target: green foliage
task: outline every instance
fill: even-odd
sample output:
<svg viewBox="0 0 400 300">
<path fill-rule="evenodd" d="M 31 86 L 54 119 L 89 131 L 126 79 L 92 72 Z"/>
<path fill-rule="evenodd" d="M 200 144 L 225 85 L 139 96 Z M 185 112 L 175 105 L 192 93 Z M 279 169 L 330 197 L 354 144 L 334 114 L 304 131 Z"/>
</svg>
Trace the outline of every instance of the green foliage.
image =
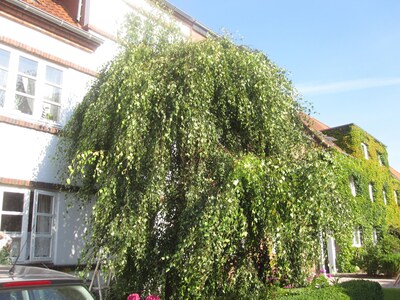
<svg viewBox="0 0 400 300">
<path fill-rule="evenodd" d="M 389 277 L 393 277 L 397 275 L 400 270 L 400 253 L 393 253 L 391 254 L 386 254 L 382 256 L 381 261 L 381 270 L 384 275 Z"/>
<path fill-rule="evenodd" d="M 311 300 L 315 299 L 316 300 L 342 300 L 353 299 L 347 295 L 342 289 L 336 286 L 330 286 L 323 288 L 317 289 L 305 288 L 301 289 L 283 290 L 281 291 L 281 295 L 270 299 L 285 300 Z"/>
<path fill-rule="evenodd" d="M 348 296 L 353 300 L 377 300 L 384 299 L 382 287 L 379 283 L 370 281 L 362 280 L 353 280 L 345 282 L 338 284 Z"/>
<path fill-rule="evenodd" d="M 389 233 L 389 229 L 396 231 L 400 226 L 400 210 L 395 201 L 394 192 L 400 190 L 400 183 L 390 172 L 387 161 L 387 153 L 384 145 L 354 124 L 350 124 L 325 131 L 324 133 L 337 139 L 335 143 L 352 156 L 337 153 L 335 157 L 336 163 L 342 166 L 341 170 L 343 173 L 338 178 L 340 196 L 348 199 L 349 215 L 351 215 L 351 224 L 343 233 L 342 237 L 336 238 L 338 248 L 337 263 L 340 272 L 350 272 L 355 271 L 357 267 L 361 267 L 370 274 L 374 274 L 379 271 L 379 264 L 382 248 L 388 238 L 392 239 L 393 235 Z M 361 229 L 362 247 L 358 249 L 352 246 L 353 233 L 356 226 Z M 367 144 L 370 158 L 366 160 L 363 155 L 361 143 Z M 349 182 L 350 177 L 354 180 L 356 191 L 355 197 L 350 193 Z M 370 199 L 368 186 L 371 182 L 373 187 L 374 201 Z M 373 246 L 373 235 L 376 231 L 378 238 L 378 248 Z M 379 164 L 377 155 L 381 156 L 384 165 Z M 384 201 L 384 191 L 386 196 L 386 205 Z"/>
<path fill-rule="evenodd" d="M 364 270 L 365 270 L 368 275 L 378 275 L 381 268 L 381 262 L 382 252 L 380 247 L 372 245 L 369 245 L 361 249 L 359 259 L 357 264 Z"/>
<path fill-rule="evenodd" d="M 11 263 L 12 263 L 10 256 L 10 254 L 9 250 L 7 250 L 4 246 L 0 251 L 0 264 L 7 265 Z"/>
<path fill-rule="evenodd" d="M 315 276 L 312 280 L 310 286 L 314 288 L 323 288 L 329 286 L 329 282 L 326 276 L 322 275 Z"/>
<path fill-rule="evenodd" d="M 62 133 L 61 152 L 69 162 L 67 183 L 80 186 L 78 196 L 84 201 L 90 201 L 96 195 L 84 259 L 91 266 L 100 248 L 104 270 L 115 270 L 116 282 L 113 288 L 120 295 L 136 292 L 145 293 L 160 293 L 167 299 L 196 299 L 224 297 L 235 294 L 241 297 L 263 295 L 270 275 L 278 276 L 282 284 L 302 285 L 316 260 L 320 257 L 320 232 L 331 232 L 339 235 L 346 223 L 347 204 L 337 191 L 335 178 L 342 173 L 330 154 L 315 148 L 305 135 L 299 114 L 302 109 L 284 72 L 276 66 L 262 53 L 234 45 L 228 38 L 210 39 L 197 43 L 185 42 L 145 25 L 135 19 L 126 31 L 129 35 L 120 54 L 103 69 Z M 146 38 L 154 35 L 163 35 L 159 38 Z"/>
<path fill-rule="evenodd" d="M 384 299 L 387 300 L 396 300 L 400 299 L 400 289 L 396 288 L 384 288 L 383 291 L 384 295 Z"/>
</svg>

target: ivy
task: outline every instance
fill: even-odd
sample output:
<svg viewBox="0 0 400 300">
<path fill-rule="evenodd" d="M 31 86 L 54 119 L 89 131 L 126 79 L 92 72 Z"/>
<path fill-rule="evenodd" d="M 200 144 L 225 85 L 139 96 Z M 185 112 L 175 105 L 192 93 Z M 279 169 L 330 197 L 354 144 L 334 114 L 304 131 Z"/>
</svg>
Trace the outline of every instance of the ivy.
<svg viewBox="0 0 400 300">
<path fill-rule="evenodd" d="M 121 296 L 132 292 L 160 293 L 167 299 L 197 299 L 221 297 L 233 294 L 251 298 L 267 287 L 273 275 L 283 284 L 301 285 L 320 256 L 320 234 L 327 231 L 339 235 L 346 224 L 347 203 L 338 191 L 335 178 L 343 173 L 331 154 L 314 146 L 306 135 L 298 113 L 303 110 L 284 71 L 271 62 L 264 53 L 236 45 L 226 38 L 211 38 L 195 43 L 182 40 L 157 27 L 144 25 L 135 18 L 126 31 L 128 35 L 119 55 L 103 69 L 63 131 L 60 149 L 70 166 L 65 169 L 69 184 L 81 186 L 77 194 L 85 203 L 95 197 L 84 259 L 90 267 L 100 252 L 104 270 L 113 269 L 116 276 L 115 288 Z"/>
<path fill-rule="evenodd" d="M 370 251 L 373 241 L 373 230 L 379 232 L 379 239 L 384 242 L 387 237 L 389 228 L 400 228 L 400 211 L 395 199 L 394 191 L 400 190 L 400 182 L 392 175 L 388 166 L 388 159 L 387 152 L 383 144 L 354 124 L 347 125 L 327 130 L 323 133 L 336 138 L 335 143 L 352 156 L 344 155 L 338 152 L 335 156 L 336 163 L 342 165 L 342 180 L 339 182 L 341 197 L 348 199 L 352 217 L 352 224 L 337 241 L 339 247 L 338 260 L 339 270 L 343 272 L 354 271 L 358 263 L 360 254 Z M 353 231 L 356 226 L 362 227 L 362 233 L 363 247 L 357 249 L 352 246 Z M 356 188 L 356 195 L 355 197 L 350 193 L 349 182 L 349 178 L 353 178 Z M 369 160 L 364 158 L 364 154 L 362 150 L 361 143 L 368 145 Z M 374 201 L 371 201 L 369 193 L 369 184 L 372 184 L 373 190 Z M 383 164 L 379 162 L 378 154 Z M 384 198 L 384 190 L 386 198 L 386 205 Z"/>
</svg>

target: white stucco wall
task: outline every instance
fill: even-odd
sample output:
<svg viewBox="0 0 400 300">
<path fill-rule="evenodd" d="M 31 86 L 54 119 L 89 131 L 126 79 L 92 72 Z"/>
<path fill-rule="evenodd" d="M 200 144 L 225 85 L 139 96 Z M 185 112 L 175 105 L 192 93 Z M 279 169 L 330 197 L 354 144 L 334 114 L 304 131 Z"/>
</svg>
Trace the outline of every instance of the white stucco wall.
<svg viewBox="0 0 400 300">
<path fill-rule="evenodd" d="M 52 158 L 54 154 L 57 140 L 56 136 L 42 132 L 28 129 L 3 123 L 0 123 L 0 138 L 2 145 L 0 151 L 0 177 L 44 182 L 53 183 L 57 183 L 56 174 L 55 163 Z"/>
<path fill-rule="evenodd" d="M 77 264 L 84 246 L 84 236 L 86 231 L 85 220 L 89 215 L 91 208 L 89 204 L 85 210 L 80 209 L 78 203 L 74 202 L 71 193 L 67 198 L 64 193 L 60 193 L 58 199 L 57 224 L 57 234 L 55 235 L 54 246 L 54 253 L 53 262 L 57 265 L 72 265 Z"/>
</svg>

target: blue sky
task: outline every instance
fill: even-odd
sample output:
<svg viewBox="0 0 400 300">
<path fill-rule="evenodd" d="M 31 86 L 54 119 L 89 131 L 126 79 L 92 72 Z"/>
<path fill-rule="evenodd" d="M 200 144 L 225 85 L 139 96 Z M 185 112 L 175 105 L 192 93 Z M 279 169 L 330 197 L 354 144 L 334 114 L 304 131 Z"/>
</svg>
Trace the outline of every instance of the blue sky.
<svg viewBox="0 0 400 300">
<path fill-rule="evenodd" d="M 331 127 L 352 123 L 356 124 L 368 132 L 387 146 L 390 165 L 400 172 L 400 1 L 394 0 L 244 0 L 170 0 L 169 2 L 185 12 L 207 27 L 220 34 L 224 29 L 233 35 L 237 42 L 262 51 L 279 66 L 287 71 L 290 78 L 305 100 L 312 103 L 315 117 Z"/>
</svg>

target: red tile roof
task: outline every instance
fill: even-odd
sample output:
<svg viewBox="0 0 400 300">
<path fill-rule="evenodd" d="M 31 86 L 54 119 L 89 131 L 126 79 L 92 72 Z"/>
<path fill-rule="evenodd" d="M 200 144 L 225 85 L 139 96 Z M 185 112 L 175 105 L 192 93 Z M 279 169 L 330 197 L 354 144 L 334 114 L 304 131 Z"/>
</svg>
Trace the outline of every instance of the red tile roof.
<svg viewBox="0 0 400 300">
<path fill-rule="evenodd" d="M 308 115 L 307 116 L 307 117 L 309 121 L 309 125 L 314 129 L 318 131 L 320 131 L 325 130 L 330 128 L 330 127 L 318 120 Z"/>
<path fill-rule="evenodd" d="M 394 177 L 396 177 L 399 181 L 400 179 L 400 172 L 399 172 L 393 168 L 391 167 L 390 166 L 390 170 Z"/>
<path fill-rule="evenodd" d="M 39 9 L 70 24 L 74 25 L 80 28 L 81 27 L 80 25 L 70 13 L 68 12 L 67 8 L 63 5 L 63 1 L 57 0 L 22 0 L 22 1 Z"/>
</svg>

